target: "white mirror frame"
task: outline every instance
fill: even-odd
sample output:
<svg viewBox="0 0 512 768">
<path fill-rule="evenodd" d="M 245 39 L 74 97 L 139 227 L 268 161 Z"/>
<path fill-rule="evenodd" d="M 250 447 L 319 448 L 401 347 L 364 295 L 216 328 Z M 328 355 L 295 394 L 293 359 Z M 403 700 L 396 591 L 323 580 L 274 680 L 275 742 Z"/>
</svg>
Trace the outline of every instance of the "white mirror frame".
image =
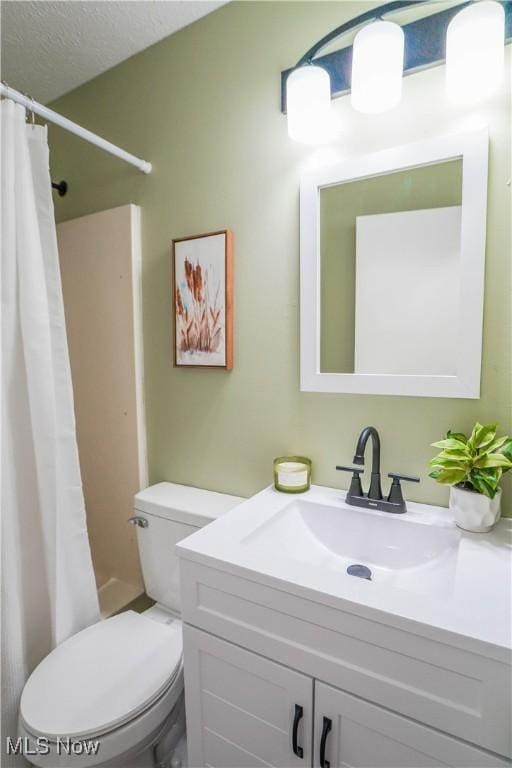
<svg viewBox="0 0 512 768">
<path fill-rule="evenodd" d="M 300 327 L 301 391 L 318 392 L 459 398 L 476 399 L 480 397 L 480 388 L 486 231 L 488 159 L 488 133 L 486 129 L 450 135 L 392 148 L 370 154 L 350 157 L 338 164 L 309 171 L 302 176 L 300 190 Z M 457 345 L 456 375 L 419 375 L 322 373 L 320 369 L 320 192 L 323 188 L 351 181 L 446 161 L 462 158 L 461 280 Z"/>
</svg>

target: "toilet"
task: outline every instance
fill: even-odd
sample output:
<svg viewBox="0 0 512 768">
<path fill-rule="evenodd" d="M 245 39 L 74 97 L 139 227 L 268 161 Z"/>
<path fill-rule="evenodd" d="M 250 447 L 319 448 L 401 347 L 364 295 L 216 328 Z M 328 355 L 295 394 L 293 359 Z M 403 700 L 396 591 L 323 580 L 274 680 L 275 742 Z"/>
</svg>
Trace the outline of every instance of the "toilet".
<svg viewBox="0 0 512 768">
<path fill-rule="evenodd" d="M 157 603 L 143 613 L 128 611 L 101 621 L 79 632 L 54 649 L 35 669 L 25 685 L 20 702 L 19 733 L 23 740 L 25 757 L 34 765 L 43 768 L 88 768 L 94 766 L 112 766 L 118 768 L 165 768 L 179 765 L 179 757 L 173 753 L 185 730 L 185 724 L 178 560 L 175 553 L 176 543 L 240 503 L 242 498 L 170 483 L 159 483 L 135 495 L 134 514 L 130 522 L 136 526 L 138 547 L 146 592 Z"/>
</svg>

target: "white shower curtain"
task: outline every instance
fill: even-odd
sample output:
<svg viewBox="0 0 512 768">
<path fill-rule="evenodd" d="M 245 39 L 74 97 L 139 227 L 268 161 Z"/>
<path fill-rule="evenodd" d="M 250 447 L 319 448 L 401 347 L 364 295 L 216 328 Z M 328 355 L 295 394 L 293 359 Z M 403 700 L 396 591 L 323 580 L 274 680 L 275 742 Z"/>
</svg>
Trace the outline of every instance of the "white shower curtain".
<svg viewBox="0 0 512 768">
<path fill-rule="evenodd" d="M 1 555 L 2 577 L 2 749 L 8 736 L 16 738 L 19 697 L 29 673 L 50 650 L 69 636 L 100 618 L 87 530 L 76 440 L 71 379 L 67 346 L 49 168 L 49 154 L 45 127 L 26 125 L 24 108 L 5 99 L 1 104 L 1 218 L 2 372 L 2 532 Z M 14 765 L 12 757 L 1 764 Z"/>
</svg>

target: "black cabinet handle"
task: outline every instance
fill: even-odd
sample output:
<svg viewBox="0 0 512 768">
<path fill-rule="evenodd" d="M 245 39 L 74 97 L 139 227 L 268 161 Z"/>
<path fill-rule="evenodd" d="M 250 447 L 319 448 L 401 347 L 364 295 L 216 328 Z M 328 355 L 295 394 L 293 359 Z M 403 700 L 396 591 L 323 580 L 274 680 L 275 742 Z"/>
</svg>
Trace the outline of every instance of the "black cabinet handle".
<svg viewBox="0 0 512 768">
<path fill-rule="evenodd" d="M 293 723 L 292 738 L 292 745 L 293 753 L 300 758 L 303 758 L 303 748 L 298 745 L 298 729 L 299 723 L 303 716 L 303 707 L 295 703 L 294 719 Z"/>
<path fill-rule="evenodd" d="M 320 747 L 320 768 L 330 768 L 330 762 L 325 759 L 325 755 L 326 745 L 328 735 L 332 728 L 332 720 L 324 716 L 323 719 L 323 727 L 321 736 Z"/>
</svg>

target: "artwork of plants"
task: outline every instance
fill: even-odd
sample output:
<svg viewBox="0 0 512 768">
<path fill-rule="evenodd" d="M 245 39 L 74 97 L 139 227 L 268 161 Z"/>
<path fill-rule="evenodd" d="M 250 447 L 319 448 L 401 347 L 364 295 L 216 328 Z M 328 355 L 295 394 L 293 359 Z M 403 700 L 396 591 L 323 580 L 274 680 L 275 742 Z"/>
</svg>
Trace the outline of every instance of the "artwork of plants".
<svg viewBox="0 0 512 768">
<path fill-rule="evenodd" d="M 184 267 L 187 290 L 187 298 L 182 297 L 182 288 L 176 287 L 176 309 L 178 324 L 177 340 L 180 352 L 203 352 L 211 354 L 218 351 L 222 340 L 221 314 L 223 308 L 218 306 L 220 287 L 218 281 L 214 288 L 214 297 L 210 297 L 209 275 L 206 267 L 203 281 L 202 266 L 198 262 L 195 266 L 185 258 Z"/>
<path fill-rule="evenodd" d="M 217 233 L 196 236 L 173 241 L 174 307 L 175 327 L 174 350 L 174 365 L 180 367 L 208 367 L 232 369 L 232 261 L 231 232 L 225 230 Z"/>
</svg>

